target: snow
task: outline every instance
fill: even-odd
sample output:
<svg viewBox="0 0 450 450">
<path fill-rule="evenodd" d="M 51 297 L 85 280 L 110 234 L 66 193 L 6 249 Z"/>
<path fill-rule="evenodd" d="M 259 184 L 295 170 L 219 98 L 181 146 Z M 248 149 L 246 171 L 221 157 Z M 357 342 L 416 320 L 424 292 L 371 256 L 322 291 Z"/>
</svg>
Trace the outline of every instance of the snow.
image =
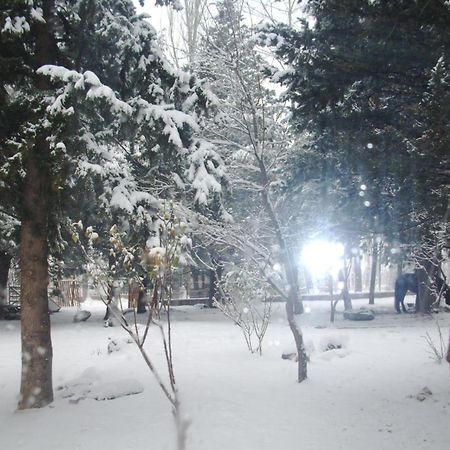
<svg viewBox="0 0 450 450">
<path fill-rule="evenodd" d="M 43 12 L 42 8 L 39 7 L 35 8 L 31 7 L 30 10 L 30 15 L 33 20 L 37 22 L 43 23 L 47 23 L 46 22 L 43 16 Z"/>
<path fill-rule="evenodd" d="M 8 33 L 20 35 L 24 34 L 30 31 L 30 26 L 25 17 L 16 16 L 12 20 L 11 17 L 6 17 L 5 21 L 5 25 L 1 31 L 3 33 Z"/>
<path fill-rule="evenodd" d="M 86 94 L 86 98 L 91 99 L 101 99 L 110 105 L 112 113 L 122 113 L 129 116 L 133 113 L 131 106 L 119 99 L 111 88 L 101 83 L 98 77 L 91 71 L 87 71 L 83 73 L 68 69 L 62 66 L 50 65 L 44 65 L 37 70 L 37 73 L 47 76 L 54 81 L 62 81 L 66 83 L 73 83 L 74 89 L 84 89 L 86 85 L 90 87 Z M 68 84 L 65 88 L 64 93 L 56 99 L 53 105 L 50 105 L 49 109 L 54 115 L 64 108 L 63 107 L 64 99 L 72 89 L 72 85 Z"/>
<path fill-rule="evenodd" d="M 248 353 L 239 329 L 216 310 L 185 306 L 172 309 L 172 321 L 176 375 L 183 411 L 191 422 L 188 432 L 188 450 L 299 450 L 343 449 L 348 450 L 449 450 L 450 381 L 448 364 L 438 364 L 430 358 L 424 336 L 426 332 L 437 340 L 437 320 L 446 339 L 450 322 L 450 315 L 443 312 L 431 318 L 393 313 L 393 299 L 377 299 L 374 308 L 376 320 L 364 323 L 344 321 L 339 313 L 334 327 L 329 325 L 329 302 L 305 302 L 311 312 L 299 318 L 310 354 L 309 379 L 301 384 L 296 383 L 296 362 L 280 359 L 286 349 L 293 350 L 292 337 L 286 322 L 282 304 L 275 304 L 261 357 Z M 18 322 L 0 321 L 0 403 L 1 447 L 7 449 L 37 450 L 85 449 L 175 449 L 175 434 L 170 406 L 150 374 L 135 345 L 127 343 L 127 336 L 120 327 L 103 328 L 104 305 L 90 299 L 81 306 L 93 313 L 88 322 L 72 323 L 75 308 L 64 308 L 52 317 L 54 353 L 54 376 L 55 402 L 40 410 L 16 411 L 20 374 L 20 327 Z M 147 340 L 146 347 L 160 372 L 164 373 L 164 353 L 155 328 Z M 121 350 L 108 353 L 108 343 L 118 342 Z M 340 348 L 326 350 L 329 343 L 339 344 Z M 368 301 L 353 301 L 356 309 Z M 109 401 L 96 400 L 118 397 Z"/>
<path fill-rule="evenodd" d="M 81 311 L 77 311 L 74 316 L 73 319 L 74 322 L 83 322 L 89 319 L 91 315 L 91 314 L 89 311 L 85 310 L 79 310 Z"/>
<path fill-rule="evenodd" d="M 112 400 L 120 397 L 142 393 L 144 389 L 143 385 L 133 378 L 127 379 L 123 379 L 112 381 L 105 381 L 105 374 L 103 374 L 91 366 L 83 372 L 80 376 L 64 384 L 57 387 L 57 397 L 65 399 L 70 398 L 70 403 L 77 403 L 82 400 L 88 399 L 103 400 Z"/>
</svg>

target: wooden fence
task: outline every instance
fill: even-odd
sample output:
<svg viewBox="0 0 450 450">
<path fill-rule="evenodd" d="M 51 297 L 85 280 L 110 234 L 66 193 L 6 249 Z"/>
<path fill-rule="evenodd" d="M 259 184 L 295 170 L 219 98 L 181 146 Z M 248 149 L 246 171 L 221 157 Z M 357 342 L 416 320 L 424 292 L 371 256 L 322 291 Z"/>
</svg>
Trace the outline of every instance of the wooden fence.
<svg viewBox="0 0 450 450">
<path fill-rule="evenodd" d="M 75 306 L 79 307 L 82 300 L 81 295 L 80 283 L 74 279 L 62 279 L 57 282 L 59 293 L 58 297 L 56 301 L 59 306 Z"/>
</svg>

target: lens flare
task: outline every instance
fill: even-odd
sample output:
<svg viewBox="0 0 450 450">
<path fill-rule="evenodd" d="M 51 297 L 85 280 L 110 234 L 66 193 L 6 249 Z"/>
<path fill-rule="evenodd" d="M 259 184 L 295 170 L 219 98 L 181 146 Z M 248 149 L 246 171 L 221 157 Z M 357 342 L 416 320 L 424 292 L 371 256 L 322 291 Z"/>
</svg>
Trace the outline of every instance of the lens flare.
<svg viewBox="0 0 450 450">
<path fill-rule="evenodd" d="M 302 253 L 302 260 L 304 264 L 313 275 L 318 276 L 324 275 L 340 268 L 342 264 L 342 258 L 344 254 L 344 247 L 342 243 L 325 241 L 323 240 L 315 240 L 317 241 L 312 241 L 304 246 Z"/>
</svg>

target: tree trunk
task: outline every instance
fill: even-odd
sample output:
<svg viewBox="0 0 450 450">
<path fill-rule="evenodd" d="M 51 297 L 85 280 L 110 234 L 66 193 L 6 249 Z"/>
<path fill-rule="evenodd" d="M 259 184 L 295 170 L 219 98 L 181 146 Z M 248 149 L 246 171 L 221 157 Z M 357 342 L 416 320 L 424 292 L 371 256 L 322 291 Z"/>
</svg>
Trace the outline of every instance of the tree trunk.
<svg viewBox="0 0 450 450">
<path fill-rule="evenodd" d="M 347 263 L 348 262 L 344 256 L 343 265 L 343 269 L 339 273 L 339 281 L 342 282 L 342 286 L 341 295 L 343 299 L 345 311 L 352 311 L 352 303 L 349 292 L 348 285 L 348 280 L 351 268 Z"/>
<path fill-rule="evenodd" d="M 207 305 L 210 309 L 211 308 L 213 307 L 215 292 L 216 294 L 216 285 L 217 281 L 216 277 L 216 273 L 214 269 L 210 269 L 209 272 L 209 284 L 208 297 L 208 301 Z"/>
<path fill-rule="evenodd" d="M 299 295 L 297 276 L 297 272 L 293 265 L 290 251 L 282 232 L 280 224 L 269 197 L 269 180 L 264 162 L 261 158 L 257 157 L 261 178 L 262 189 L 261 194 L 263 206 L 269 218 L 275 233 L 277 243 L 280 249 L 281 260 L 286 276 L 287 287 L 286 304 L 286 310 L 287 318 L 296 346 L 298 358 L 298 383 L 304 381 L 307 377 L 307 357 L 304 345 L 302 332 L 295 319 L 295 314 L 302 314 L 304 310 L 302 301 Z"/>
<path fill-rule="evenodd" d="M 146 283 L 145 285 L 140 287 L 137 302 L 137 306 L 136 313 L 139 314 L 144 314 L 147 312 L 147 308 L 145 307 L 145 303 L 146 286 L 147 288 Z"/>
<path fill-rule="evenodd" d="M 352 309 L 352 303 L 346 282 L 344 280 L 344 286 L 342 290 L 342 295 L 341 293 L 344 303 L 344 307 L 345 311 L 351 311 Z"/>
<path fill-rule="evenodd" d="M 402 275 L 403 271 L 403 258 L 402 258 L 398 261 L 397 266 L 396 275 L 396 279 L 398 278 Z"/>
<path fill-rule="evenodd" d="M 430 288 L 431 280 L 435 279 L 437 267 L 429 260 L 420 260 L 420 268 L 416 269 L 415 272 L 417 277 L 418 285 L 418 289 L 416 305 L 416 312 L 423 314 L 429 314 L 431 310 L 431 306 L 434 302 L 435 298 Z"/>
<path fill-rule="evenodd" d="M 223 269 L 223 265 L 219 262 L 214 259 L 212 261 L 214 268 L 209 271 L 209 280 L 208 303 L 208 307 L 213 307 L 214 299 L 218 291 L 218 284 L 221 280 Z"/>
<path fill-rule="evenodd" d="M 106 301 L 106 309 L 105 314 L 103 318 L 104 321 L 107 321 L 110 317 L 111 313 L 110 311 L 111 305 L 115 298 L 115 289 L 112 284 L 108 284 L 108 289 Z"/>
<path fill-rule="evenodd" d="M 375 293 L 376 277 L 378 265 L 379 245 L 375 238 L 373 242 L 371 260 L 370 284 L 369 287 L 369 304 L 375 304 Z"/>
<path fill-rule="evenodd" d="M 49 158 L 51 154 L 46 134 L 38 134 L 33 145 L 24 156 L 25 177 L 22 185 L 21 200 L 22 212 L 20 233 L 21 311 L 22 369 L 20 398 L 18 408 L 22 409 L 42 407 L 53 401 L 52 372 L 52 349 L 48 300 L 48 229 L 50 182 Z M 45 64 L 56 64 L 56 45 L 50 30 L 54 14 L 54 0 L 43 0 L 42 5 L 44 22 L 36 21 L 33 25 L 33 33 L 36 37 L 35 53 L 33 60 L 34 71 Z M 50 87 L 46 78 L 36 75 L 34 81 L 36 91 L 45 91 Z"/>
<path fill-rule="evenodd" d="M 286 312 L 289 326 L 293 335 L 296 346 L 298 358 L 298 381 L 299 383 L 303 381 L 307 378 L 307 357 L 304 345 L 302 332 L 296 321 L 294 311 L 294 299 L 292 298 L 286 302 Z"/>
<path fill-rule="evenodd" d="M 361 264 L 361 260 L 359 255 L 355 255 L 353 259 L 354 259 L 354 264 L 355 284 L 355 292 L 362 292 L 363 288 L 362 275 Z"/>
<path fill-rule="evenodd" d="M 328 284 L 330 300 L 330 322 L 334 324 L 335 318 L 336 308 L 339 298 L 335 300 L 334 298 L 333 287 L 333 278 L 330 274 L 328 277 Z"/>
<path fill-rule="evenodd" d="M 21 394 L 18 409 L 42 407 L 53 401 L 52 374 L 52 348 L 50 330 L 50 321 L 48 305 L 48 244 L 47 240 L 48 232 L 48 213 L 49 209 L 47 185 L 48 181 L 48 173 L 45 160 L 48 149 L 46 139 L 42 137 L 36 141 L 34 149 L 29 153 L 26 163 L 26 175 L 24 180 L 22 205 L 23 211 L 20 234 L 21 302 L 22 360 Z"/>
<path fill-rule="evenodd" d="M 8 300 L 7 297 L 7 285 L 10 266 L 12 257 L 8 253 L 4 251 L 0 251 L 0 304 L 6 304 Z"/>
</svg>

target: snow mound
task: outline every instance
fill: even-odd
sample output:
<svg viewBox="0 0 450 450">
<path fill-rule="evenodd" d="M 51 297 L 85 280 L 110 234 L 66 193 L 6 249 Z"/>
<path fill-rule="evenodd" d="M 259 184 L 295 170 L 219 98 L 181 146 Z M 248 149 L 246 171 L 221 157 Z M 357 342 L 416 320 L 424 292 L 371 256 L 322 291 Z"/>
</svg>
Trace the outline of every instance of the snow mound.
<svg viewBox="0 0 450 450">
<path fill-rule="evenodd" d="M 81 400 L 87 399 L 104 400 L 111 400 L 125 396 L 138 394 L 143 392 L 144 388 L 140 382 L 134 379 L 124 379 L 112 381 L 104 381 L 100 372 L 91 367 L 85 370 L 80 376 L 57 387 L 61 397 L 69 400 L 70 403 L 77 403 Z"/>
<path fill-rule="evenodd" d="M 118 339 L 109 338 L 108 337 L 109 341 L 107 348 L 108 354 L 115 352 L 121 351 L 126 345 L 134 343 L 133 342 L 133 340 L 129 337 L 120 340 Z"/>
<path fill-rule="evenodd" d="M 343 335 L 335 334 L 333 335 L 329 335 L 325 336 L 320 340 L 319 347 L 320 351 L 324 352 L 346 348 L 348 343 L 348 337 Z"/>
<path fill-rule="evenodd" d="M 97 400 L 110 400 L 125 396 L 138 394 L 143 392 L 144 388 L 142 384 L 138 381 L 134 379 L 125 379 L 112 382 L 104 383 L 100 385 L 94 386 L 94 389 L 90 392 L 89 396 Z"/>
<path fill-rule="evenodd" d="M 71 398 L 76 401 L 78 401 L 87 397 L 91 390 L 92 386 L 96 383 L 100 382 L 101 377 L 99 372 L 95 368 L 91 367 L 83 372 L 80 376 L 73 379 L 61 385 L 57 386 L 57 390 L 61 392 L 60 393 L 62 398 Z"/>
<path fill-rule="evenodd" d="M 422 402 L 433 395 L 432 391 L 426 386 L 415 396 L 409 396 L 413 398 L 415 397 L 417 400 Z"/>
<path fill-rule="evenodd" d="M 81 310 L 76 313 L 73 318 L 73 322 L 83 322 L 87 320 L 91 317 L 91 313 L 89 311 L 85 310 Z"/>
<path fill-rule="evenodd" d="M 346 349 L 332 349 L 318 355 L 317 358 L 320 360 L 326 361 L 330 361 L 337 358 L 343 358 L 349 355 L 350 352 Z"/>
</svg>

